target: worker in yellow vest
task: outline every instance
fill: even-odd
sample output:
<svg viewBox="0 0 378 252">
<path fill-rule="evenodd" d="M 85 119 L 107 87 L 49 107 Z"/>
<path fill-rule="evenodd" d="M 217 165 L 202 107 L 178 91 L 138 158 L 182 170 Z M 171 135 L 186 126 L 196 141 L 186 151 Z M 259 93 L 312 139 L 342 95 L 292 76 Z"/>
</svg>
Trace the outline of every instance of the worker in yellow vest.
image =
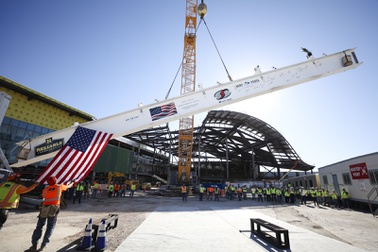
<svg viewBox="0 0 378 252">
<path fill-rule="evenodd" d="M 20 195 L 27 193 L 33 190 L 39 183 L 35 183 L 28 188 L 22 185 L 18 184 L 20 178 L 13 173 L 7 173 L 7 181 L 0 184 L 0 229 L 2 228 L 8 217 L 9 211 L 18 207 L 20 199 Z"/>
<path fill-rule="evenodd" d="M 341 194 L 341 199 L 343 204 L 343 208 L 345 208 L 349 209 L 349 193 L 344 189 L 346 188 L 343 188 Z"/>
<path fill-rule="evenodd" d="M 202 184 L 200 184 L 199 193 L 199 200 L 202 201 L 203 200 L 203 196 L 206 189 Z"/>
<path fill-rule="evenodd" d="M 130 196 L 132 199 L 136 190 L 136 184 L 134 183 L 133 182 L 131 186 L 130 190 L 131 188 L 130 192 Z"/>
<path fill-rule="evenodd" d="M 81 204 L 81 200 L 83 195 L 84 188 L 84 184 L 82 181 L 78 183 L 76 187 L 75 194 L 73 201 L 73 204 L 75 204 L 77 198 L 79 204 Z"/>
<path fill-rule="evenodd" d="M 96 198 L 97 193 L 99 189 L 99 185 L 100 186 L 98 182 L 96 181 L 94 181 L 92 189 L 92 197 L 95 198 Z"/>
</svg>

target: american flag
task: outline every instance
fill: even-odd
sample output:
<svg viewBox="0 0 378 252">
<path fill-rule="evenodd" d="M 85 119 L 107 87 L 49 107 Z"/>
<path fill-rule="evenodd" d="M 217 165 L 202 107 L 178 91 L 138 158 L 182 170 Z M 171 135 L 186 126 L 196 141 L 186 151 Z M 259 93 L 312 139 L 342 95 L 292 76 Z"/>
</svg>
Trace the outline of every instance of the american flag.
<svg viewBox="0 0 378 252">
<path fill-rule="evenodd" d="M 74 133 L 67 142 L 50 162 L 39 177 L 36 182 L 45 183 L 49 177 L 54 176 L 57 178 L 57 183 L 61 183 L 64 184 L 73 181 L 78 182 L 83 180 L 91 170 L 105 148 L 112 135 L 112 134 L 102 132 L 78 126 Z"/>
<path fill-rule="evenodd" d="M 175 106 L 174 102 L 168 104 L 156 107 L 150 109 L 150 113 L 152 120 L 153 121 L 158 120 L 165 117 L 177 114 L 176 106 Z"/>
</svg>

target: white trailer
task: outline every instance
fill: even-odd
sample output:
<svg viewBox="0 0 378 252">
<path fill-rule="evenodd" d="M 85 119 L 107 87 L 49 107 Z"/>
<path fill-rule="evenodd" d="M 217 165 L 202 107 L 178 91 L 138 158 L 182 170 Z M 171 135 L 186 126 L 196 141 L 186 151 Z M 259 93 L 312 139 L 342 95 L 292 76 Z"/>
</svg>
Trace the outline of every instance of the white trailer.
<svg viewBox="0 0 378 252">
<path fill-rule="evenodd" d="M 372 211 L 372 206 L 378 206 L 378 152 L 373 153 L 352 158 L 329 165 L 318 169 L 320 181 L 322 186 L 330 191 L 335 190 L 339 196 L 341 191 L 343 188 L 350 193 L 350 200 L 359 203 L 368 204 Z"/>
</svg>

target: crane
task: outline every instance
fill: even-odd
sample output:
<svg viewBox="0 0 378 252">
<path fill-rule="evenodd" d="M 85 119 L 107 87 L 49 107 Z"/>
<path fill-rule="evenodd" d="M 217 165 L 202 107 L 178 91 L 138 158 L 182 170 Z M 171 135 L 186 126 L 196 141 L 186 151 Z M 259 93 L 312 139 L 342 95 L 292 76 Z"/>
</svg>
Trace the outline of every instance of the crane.
<svg viewBox="0 0 378 252">
<path fill-rule="evenodd" d="M 206 15 L 207 7 L 202 1 L 200 5 L 198 5 L 198 0 L 186 0 L 186 9 L 185 28 L 184 45 L 182 65 L 181 84 L 180 96 L 195 91 L 196 69 L 196 41 L 197 19 L 197 8 L 198 10 L 198 14 L 202 18 Z M 179 126 L 178 149 L 178 179 L 179 183 L 188 183 L 190 179 L 190 171 L 192 155 L 193 134 L 194 122 L 194 115 L 190 115 L 179 119 Z"/>
</svg>

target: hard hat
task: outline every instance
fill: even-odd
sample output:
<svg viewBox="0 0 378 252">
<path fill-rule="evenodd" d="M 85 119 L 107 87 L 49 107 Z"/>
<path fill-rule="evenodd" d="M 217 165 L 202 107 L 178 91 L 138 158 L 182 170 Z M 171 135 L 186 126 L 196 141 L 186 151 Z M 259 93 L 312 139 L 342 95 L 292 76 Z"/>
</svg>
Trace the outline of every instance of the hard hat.
<svg viewBox="0 0 378 252">
<path fill-rule="evenodd" d="M 48 182 L 49 185 L 53 185 L 56 184 L 57 180 L 55 176 L 53 176 L 49 178 L 47 182 Z"/>
<path fill-rule="evenodd" d="M 8 181 L 12 181 L 16 179 L 16 177 L 17 177 L 15 173 L 11 172 L 10 174 L 9 172 L 7 179 Z"/>
</svg>

